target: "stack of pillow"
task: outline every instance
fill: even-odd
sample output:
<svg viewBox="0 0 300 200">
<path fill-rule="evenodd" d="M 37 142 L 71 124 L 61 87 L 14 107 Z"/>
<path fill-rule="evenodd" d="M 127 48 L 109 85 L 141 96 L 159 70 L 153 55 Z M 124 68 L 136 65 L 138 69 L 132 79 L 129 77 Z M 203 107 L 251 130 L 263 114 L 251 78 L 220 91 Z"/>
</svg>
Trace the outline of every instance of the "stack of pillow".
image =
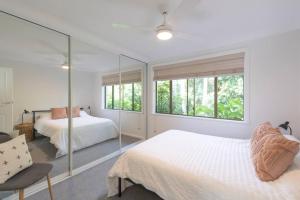
<svg viewBox="0 0 300 200">
<path fill-rule="evenodd" d="M 51 108 L 51 118 L 54 119 L 61 119 L 68 118 L 68 112 L 69 114 L 68 107 L 63 107 L 61 108 Z M 72 115 L 73 119 L 75 117 L 80 117 L 80 107 L 78 106 L 72 108 Z"/>
<path fill-rule="evenodd" d="M 257 127 L 251 139 L 251 156 L 258 178 L 264 181 L 273 181 L 280 177 L 288 168 L 293 162 L 295 157 L 299 151 L 299 142 L 290 140 L 283 136 L 280 132 L 278 128 L 273 128 L 270 122 L 265 122 Z"/>
</svg>

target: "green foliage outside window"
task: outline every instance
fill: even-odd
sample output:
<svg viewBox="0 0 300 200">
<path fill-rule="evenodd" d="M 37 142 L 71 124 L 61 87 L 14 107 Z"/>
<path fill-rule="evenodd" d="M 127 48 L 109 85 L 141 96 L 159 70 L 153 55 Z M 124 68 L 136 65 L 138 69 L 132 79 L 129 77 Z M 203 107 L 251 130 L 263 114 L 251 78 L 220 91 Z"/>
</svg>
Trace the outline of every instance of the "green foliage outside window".
<svg viewBox="0 0 300 200">
<path fill-rule="evenodd" d="M 142 87 L 141 83 L 134 83 L 134 94 L 133 92 L 134 97 L 133 108 L 134 111 L 138 111 L 140 112 L 142 108 Z"/>
<path fill-rule="evenodd" d="M 227 76 L 200 78 L 194 78 L 175 80 L 170 80 L 156 81 L 156 112 L 159 113 L 194 116 L 210 117 L 215 118 L 238 120 L 244 120 L 243 81 L 243 75 L 229 75 Z M 214 102 L 216 98 L 218 102 Z M 216 80 L 217 85 L 214 84 Z"/>
<path fill-rule="evenodd" d="M 156 82 L 157 86 L 157 105 L 156 103 L 157 108 L 157 112 L 160 113 L 170 113 L 170 81 L 168 80 L 166 81 L 158 81 Z"/>
<path fill-rule="evenodd" d="M 111 86 L 106 86 L 106 102 L 105 100 L 106 104 L 105 107 L 109 109 L 112 109 L 113 107 L 113 91 L 112 93 L 113 87 Z"/>
<path fill-rule="evenodd" d="M 243 120 L 244 116 L 244 104 L 243 83 L 244 85 L 243 76 L 241 75 L 238 75 L 234 76 L 222 76 L 218 77 L 218 110 L 218 118 L 227 119 L 239 120 Z"/>
<path fill-rule="evenodd" d="M 110 85 L 104 86 L 105 92 L 105 108 L 108 109 L 124 110 L 129 111 L 134 111 L 141 112 L 142 108 L 142 85 L 139 81 L 139 83 L 129 83 L 123 84 L 120 92 L 120 85 Z M 121 93 L 121 98 L 120 96 Z"/>
</svg>

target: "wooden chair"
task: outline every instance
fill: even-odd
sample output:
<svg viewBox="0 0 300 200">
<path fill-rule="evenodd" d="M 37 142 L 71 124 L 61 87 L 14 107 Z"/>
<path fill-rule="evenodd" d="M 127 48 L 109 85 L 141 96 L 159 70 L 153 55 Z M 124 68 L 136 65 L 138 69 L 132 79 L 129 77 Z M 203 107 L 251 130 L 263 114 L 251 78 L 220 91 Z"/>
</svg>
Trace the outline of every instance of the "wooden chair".
<svg viewBox="0 0 300 200">
<path fill-rule="evenodd" d="M 50 195 L 51 200 L 54 200 L 51 185 L 49 173 L 50 172 L 52 168 L 52 164 L 44 163 L 34 163 L 33 165 L 25 169 L 9 179 L 5 183 L 1 184 L 0 185 L 0 191 L 18 191 L 19 193 L 19 200 L 24 200 L 24 189 L 32 185 L 40 180 L 45 177 L 47 177 L 48 187 Z M 2 133 L 0 133 L 0 143 L 8 141 L 10 138 L 8 135 L 6 136 Z"/>
</svg>

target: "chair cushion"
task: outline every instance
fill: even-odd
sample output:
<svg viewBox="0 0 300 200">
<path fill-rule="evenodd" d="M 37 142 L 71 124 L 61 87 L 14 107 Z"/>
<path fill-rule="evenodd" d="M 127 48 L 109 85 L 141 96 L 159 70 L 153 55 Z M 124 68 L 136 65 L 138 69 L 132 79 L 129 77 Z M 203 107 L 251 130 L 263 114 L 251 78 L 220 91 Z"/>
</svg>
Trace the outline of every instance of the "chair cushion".
<svg viewBox="0 0 300 200">
<path fill-rule="evenodd" d="M 21 135 L 7 142 L 3 143 L 0 144 L 0 184 L 4 183 L 6 181 L 10 178 L 14 176 L 14 175 L 32 165 L 32 159 L 30 154 L 28 148 L 25 138 L 25 135 Z"/>
<path fill-rule="evenodd" d="M 0 191 L 7 191 L 14 190 L 23 189 L 35 183 L 43 178 L 48 175 L 52 168 L 52 164 L 42 163 L 34 163 L 32 166 L 24 170 L 17 174 L 13 177 L 6 181 L 4 184 L 0 184 Z"/>
<path fill-rule="evenodd" d="M 0 133 L 0 143 L 3 143 L 9 141 L 11 138 L 8 134 L 1 132 Z"/>
</svg>

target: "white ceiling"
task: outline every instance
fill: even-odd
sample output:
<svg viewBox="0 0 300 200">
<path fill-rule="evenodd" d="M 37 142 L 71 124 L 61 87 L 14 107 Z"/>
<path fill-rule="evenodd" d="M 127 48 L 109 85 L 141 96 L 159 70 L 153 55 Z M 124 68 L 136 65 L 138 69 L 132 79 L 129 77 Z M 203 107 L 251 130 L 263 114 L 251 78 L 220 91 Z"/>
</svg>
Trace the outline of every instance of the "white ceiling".
<svg viewBox="0 0 300 200">
<path fill-rule="evenodd" d="M 80 33 L 81 38 L 86 33 L 86 39 L 92 37 L 101 39 L 104 48 L 110 45 L 118 48 L 127 51 L 129 55 L 135 55 L 148 61 L 154 61 L 164 59 L 171 57 L 186 56 L 198 52 L 225 46 L 270 35 L 297 29 L 300 28 L 300 0 L 229 0 L 225 1 L 215 0 L 100 0 L 91 0 L 87 1 L 77 0 L 49 0 L 45 1 L 27 0 L 0 0 L 0 6 L 10 12 L 38 20 L 45 23 L 60 27 L 75 36 Z M 134 27 L 143 27 L 155 29 L 161 22 L 161 18 L 160 13 L 163 8 L 167 8 L 170 14 L 169 18 L 169 22 L 173 27 L 177 31 L 185 33 L 185 37 L 179 37 L 175 33 L 175 37 L 169 41 L 158 41 L 155 36 L 154 32 L 141 30 L 137 28 L 125 28 L 119 29 L 112 27 L 112 23 L 124 23 Z M 61 24 L 50 23 L 51 19 L 56 22 Z M 101 43 L 94 40 L 98 47 Z"/>
<path fill-rule="evenodd" d="M 62 64 L 67 63 L 68 59 L 68 40 L 67 36 L 24 21 L 6 14 L 0 12 L 0 26 L 6 28 L 0 29 L 0 66 L 13 67 L 24 67 L 28 66 L 61 68 Z M 83 71 L 100 72 L 119 71 L 119 55 L 103 50 L 96 46 L 90 45 L 76 39 L 72 39 L 71 42 L 72 62 L 72 66 L 74 69 Z M 131 68 L 141 67 L 142 64 L 133 59 L 129 59 L 125 57 L 121 57 L 120 62 L 120 68 L 124 70 Z"/>
</svg>

